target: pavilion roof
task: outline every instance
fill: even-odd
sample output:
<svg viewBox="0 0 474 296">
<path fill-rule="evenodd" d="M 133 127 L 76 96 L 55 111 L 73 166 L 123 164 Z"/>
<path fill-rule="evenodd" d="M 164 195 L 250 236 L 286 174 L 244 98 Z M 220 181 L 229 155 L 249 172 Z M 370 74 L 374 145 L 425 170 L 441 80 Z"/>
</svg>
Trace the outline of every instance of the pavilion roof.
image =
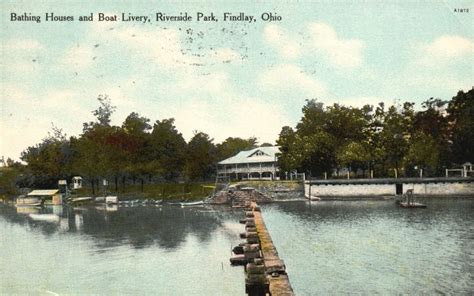
<svg viewBox="0 0 474 296">
<path fill-rule="evenodd" d="M 277 160 L 276 154 L 280 152 L 279 146 L 270 146 L 266 147 L 259 147 L 249 150 L 241 151 L 237 154 L 229 158 L 223 160 L 218 163 L 220 164 L 232 164 L 251 163 L 274 162 Z"/>
</svg>

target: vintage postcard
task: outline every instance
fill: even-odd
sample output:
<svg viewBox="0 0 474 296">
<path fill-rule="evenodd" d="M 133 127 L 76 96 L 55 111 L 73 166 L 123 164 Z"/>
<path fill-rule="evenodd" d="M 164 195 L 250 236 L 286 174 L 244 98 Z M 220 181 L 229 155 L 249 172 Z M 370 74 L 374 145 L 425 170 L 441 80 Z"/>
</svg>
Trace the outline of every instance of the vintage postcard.
<svg viewBox="0 0 474 296">
<path fill-rule="evenodd" d="M 474 293 L 473 275 L 474 137 L 474 2 L 462 0 L 436 1 L 97 1 L 7 1 L 1 1 L 0 118 L 0 295 L 237 295 L 444 294 L 467 295 Z"/>
</svg>

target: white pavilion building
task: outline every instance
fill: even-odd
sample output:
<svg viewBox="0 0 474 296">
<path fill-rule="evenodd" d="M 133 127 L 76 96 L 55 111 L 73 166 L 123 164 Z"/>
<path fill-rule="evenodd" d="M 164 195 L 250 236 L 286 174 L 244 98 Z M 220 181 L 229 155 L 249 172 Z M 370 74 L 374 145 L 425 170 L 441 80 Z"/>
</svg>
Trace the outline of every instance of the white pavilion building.
<svg viewBox="0 0 474 296">
<path fill-rule="evenodd" d="M 235 155 L 219 162 L 217 166 L 217 178 L 222 179 L 244 180 L 247 179 L 265 179 L 270 180 L 279 179 L 279 169 L 277 165 L 277 155 L 280 151 L 278 146 L 270 146 L 268 147 L 260 147 L 245 151 L 242 151 Z"/>
</svg>

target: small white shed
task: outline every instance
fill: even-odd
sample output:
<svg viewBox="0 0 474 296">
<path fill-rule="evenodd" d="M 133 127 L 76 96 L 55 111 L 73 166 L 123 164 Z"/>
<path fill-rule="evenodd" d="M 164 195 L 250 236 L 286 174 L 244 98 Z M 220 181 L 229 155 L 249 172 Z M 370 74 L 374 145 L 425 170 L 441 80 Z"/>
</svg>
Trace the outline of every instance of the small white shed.
<svg viewBox="0 0 474 296">
<path fill-rule="evenodd" d="M 34 190 L 27 195 L 28 198 L 32 198 L 34 197 L 43 199 L 46 203 L 50 203 L 54 205 L 61 205 L 62 203 L 62 197 L 58 189 L 51 189 L 47 190 Z"/>
<path fill-rule="evenodd" d="M 82 188 L 82 177 L 78 176 L 74 176 L 72 179 L 73 187 L 73 189 L 78 189 Z"/>
</svg>

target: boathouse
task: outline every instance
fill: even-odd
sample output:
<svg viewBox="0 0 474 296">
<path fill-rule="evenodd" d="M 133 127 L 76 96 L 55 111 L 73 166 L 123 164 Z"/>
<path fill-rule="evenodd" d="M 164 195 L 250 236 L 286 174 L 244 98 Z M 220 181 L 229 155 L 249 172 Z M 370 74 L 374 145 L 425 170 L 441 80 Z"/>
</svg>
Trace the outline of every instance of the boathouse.
<svg viewBox="0 0 474 296">
<path fill-rule="evenodd" d="M 277 155 L 280 151 L 278 146 L 269 146 L 267 147 L 260 147 L 249 150 L 239 152 L 239 153 L 229 158 L 220 161 L 217 166 L 217 170 L 218 178 L 223 179 L 243 180 L 260 179 L 265 179 L 270 180 L 279 179 L 279 169 L 277 163 Z"/>
<path fill-rule="evenodd" d="M 28 193 L 27 197 L 30 198 L 36 197 L 43 200 L 47 203 L 50 203 L 54 205 L 61 205 L 62 203 L 62 196 L 59 190 L 60 189 L 52 189 L 48 190 L 34 190 L 29 193 Z"/>
</svg>

